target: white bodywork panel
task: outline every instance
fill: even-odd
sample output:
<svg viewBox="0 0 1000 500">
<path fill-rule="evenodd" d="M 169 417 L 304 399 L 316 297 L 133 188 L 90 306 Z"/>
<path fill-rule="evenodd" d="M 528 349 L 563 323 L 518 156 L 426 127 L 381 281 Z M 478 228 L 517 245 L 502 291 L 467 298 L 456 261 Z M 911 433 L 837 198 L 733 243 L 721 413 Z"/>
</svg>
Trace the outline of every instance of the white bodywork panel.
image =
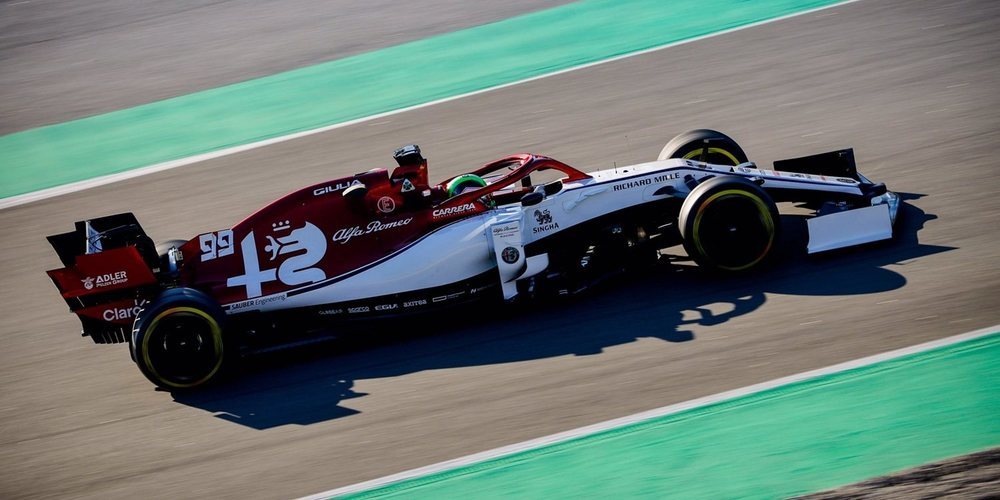
<svg viewBox="0 0 1000 500">
<path fill-rule="evenodd" d="M 591 179 L 566 183 L 561 191 L 545 198 L 535 206 L 523 207 L 516 203 L 495 208 L 485 213 L 463 219 L 438 229 L 402 250 L 364 268 L 294 290 L 229 305 L 228 312 L 263 311 L 336 303 L 420 290 L 457 283 L 497 268 L 505 297 L 516 295 L 516 281 L 544 271 L 548 264 L 548 255 L 525 257 L 524 246 L 605 214 L 673 196 L 683 198 L 690 190 L 684 178 L 697 181 L 709 176 L 730 175 L 764 180 L 768 189 L 789 188 L 860 194 L 859 184 L 856 180 L 755 169 L 750 163 L 734 167 L 712 165 L 689 160 L 668 159 L 590 173 Z M 892 236 L 887 209 L 876 206 L 817 218 L 810 221 L 810 253 Z M 494 244 L 497 236 L 492 230 L 506 225 L 520 227 L 520 234 L 514 236 L 508 231 L 500 235 L 504 245 Z M 512 264 L 503 263 L 502 251 L 508 247 L 514 247 L 520 255 Z M 845 226 L 857 226 L 864 230 L 848 236 Z"/>
<path fill-rule="evenodd" d="M 488 214 L 482 214 L 457 221 L 439 229 L 430 235 L 363 271 L 346 278 L 336 277 L 323 287 L 323 282 L 310 286 L 316 288 L 307 292 L 290 296 L 286 293 L 276 295 L 285 296 L 284 300 L 257 300 L 259 306 L 252 308 L 264 311 L 355 300 L 452 284 L 493 269 L 495 265 L 486 235 L 487 223 L 491 219 Z"/>
<path fill-rule="evenodd" d="M 515 280 L 523 273 L 527 265 L 523 244 L 522 224 L 520 219 L 495 224 L 490 227 L 489 235 L 498 269 L 500 281 L 505 299 L 513 298 L 517 293 Z"/>
<path fill-rule="evenodd" d="M 872 242 L 888 239 L 892 237 L 892 223 L 888 206 L 884 204 L 850 210 L 812 218 L 807 221 L 809 237 L 808 250 L 810 254 Z"/>
</svg>

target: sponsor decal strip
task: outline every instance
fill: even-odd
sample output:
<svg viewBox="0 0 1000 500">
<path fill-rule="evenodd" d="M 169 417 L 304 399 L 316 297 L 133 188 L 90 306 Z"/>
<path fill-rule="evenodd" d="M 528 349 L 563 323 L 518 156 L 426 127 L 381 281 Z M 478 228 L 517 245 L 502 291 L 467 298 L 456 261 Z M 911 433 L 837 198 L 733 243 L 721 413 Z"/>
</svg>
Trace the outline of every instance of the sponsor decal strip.
<svg viewBox="0 0 1000 500">
<path fill-rule="evenodd" d="M 133 299 L 133 305 L 130 307 L 114 307 L 104 310 L 102 314 L 103 319 L 108 322 L 113 322 L 133 319 L 146 304 L 147 300 Z"/>
<path fill-rule="evenodd" d="M 458 284 L 445 285 L 438 287 L 367 299 L 347 301 L 314 306 L 306 306 L 302 309 L 322 317 L 350 315 L 361 315 L 371 313 L 380 313 L 403 312 L 442 302 L 453 300 L 469 295 L 476 295 L 494 287 L 495 278 L 492 270 L 462 281 Z M 464 289 L 470 284 L 472 288 Z"/>
<path fill-rule="evenodd" d="M 668 172 L 682 171 L 686 170 L 693 174 L 702 174 L 709 172 L 724 175 L 733 175 L 747 178 L 754 177 L 768 177 L 764 180 L 772 182 L 771 187 L 781 187 L 774 182 L 802 184 L 811 184 L 831 188 L 835 192 L 861 194 L 859 183 L 852 180 L 853 184 L 841 182 L 814 180 L 793 177 L 790 175 L 777 178 L 770 177 L 765 173 L 769 171 L 756 170 L 761 174 L 753 174 L 742 171 L 732 170 L 728 167 L 724 170 L 707 170 L 702 168 L 689 166 L 683 166 L 655 171 L 597 181 L 586 185 L 567 187 L 567 191 L 573 189 L 578 189 L 610 184 L 620 183 L 624 181 L 639 179 Z M 663 178 L 663 181 L 676 179 L 680 177 Z M 614 191 L 619 191 L 626 188 L 618 188 Z M 679 176 L 682 172 L 671 174 Z M 638 187 L 639 185 L 627 186 L 630 187 Z"/>
<path fill-rule="evenodd" d="M 553 220 L 550 210 L 545 209 L 543 210 L 535 210 L 533 214 L 536 222 L 537 226 L 533 228 L 533 234 L 560 229 L 560 225 Z"/>
<path fill-rule="evenodd" d="M 127 283 L 128 279 L 126 271 L 117 271 L 117 272 L 101 274 L 94 277 L 87 277 L 81 280 L 84 288 L 88 290 Z"/>
<path fill-rule="evenodd" d="M 426 234 L 395 252 L 380 259 L 364 266 L 340 275 L 296 289 L 288 291 L 282 295 L 286 298 L 309 292 L 328 286 L 355 276 L 398 256 L 429 237 L 442 230 L 454 224 L 462 222 L 462 220 L 457 220 Z M 222 306 L 226 311 L 230 311 L 232 304 Z"/>
<path fill-rule="evenodd" d="M 356 185 L 362 184 L 359 180 L 355 179 L 349 182 L 343 182 L 322 187 L 317 188 L 313 190 L 313 196 L 321 196 L 329 193 L 333 193 L 347 188 Z"/>
<path fill-rule="evenodd" d="M 656 184 L 678 179 L 681 175 L 676 172 L 659 175 L 651 178 L 643 177 L 617 184 L 613 187 L 613 191 L 619 191 Z M 658 172 L 652 172 L 646 175 L 654 175 Z"/>
<path fill-rule="evenodd" d="M 475 205 L 471 202 L 462 205 L 434 210 L 431 215 L 435 218 L 444 217 L 459 214 L 470 211 L 475 210 Z"/>
<path fill-rule="evenodd" d="M 336 231 L 332 237 L 332 241 L 344 244 L 348 243 L 352 238 L 386 230 L 407 225 L 414 219 L 411 217 L 386 223 L 378 221 L 372 221 L 363 229 L 359 226 L 354 226 L 350 228 L 344 228 Z"/>
<path fill-rule="evenodd" d="M 462 220 L 457 220 L 422 236 L 414 241 L 393 253 L 371 263 L 338 276 L 333 277 L 321 282 L 315 283 L 304 287 L 286 292 L 289 297 L 312 291 L 344 280 L 366 271 L 391 259 L 396 257 L 426 239 L 438 232 L 454 224 L 462 222 Z"/>
</svg>

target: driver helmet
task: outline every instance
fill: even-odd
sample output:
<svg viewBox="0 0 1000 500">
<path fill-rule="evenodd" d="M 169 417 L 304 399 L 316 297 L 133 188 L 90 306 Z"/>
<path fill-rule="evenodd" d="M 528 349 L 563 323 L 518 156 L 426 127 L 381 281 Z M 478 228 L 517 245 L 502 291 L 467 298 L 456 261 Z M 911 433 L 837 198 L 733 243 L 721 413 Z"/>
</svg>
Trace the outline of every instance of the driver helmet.
<svg viewBox="0 0 1000 500">
<path fill-rule="evenodd" d="M 414 190 L 422 190 L 428 188 L 428 182 L 427 161 L 422 155 L 419 146 L 415 144 L 409 144 L 398 149 L 393 153 L 393 157 L 399 166 L 392 172 L 391 179 L 395 182 L 409 182 Z"/>
</svg>

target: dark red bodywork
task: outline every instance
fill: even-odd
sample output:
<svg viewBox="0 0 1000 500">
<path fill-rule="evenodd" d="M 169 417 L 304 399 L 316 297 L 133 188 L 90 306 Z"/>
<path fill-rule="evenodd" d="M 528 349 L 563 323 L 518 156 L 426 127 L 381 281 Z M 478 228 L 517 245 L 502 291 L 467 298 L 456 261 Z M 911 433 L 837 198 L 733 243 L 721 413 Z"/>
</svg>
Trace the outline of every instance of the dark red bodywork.
<svg viewBox="0 0 1000 500">
<path fill-rule="evenodd" d="M 521 154 L 498 159 L 471 173 L 488 178 L 488 186 L 447 198 L 444 187 L 449 180 L 420 192 L 404 192 L 403 183 L 391 180 L 388 170 L 378 169 L 309 186 L 291 193 L 262 208 L 229 229 L 199 235 L 180 246 L 182 260 L 171 284 L 204 290 L 221 305 L 282 292 L 341 276 L 387 257 L 447 223 L 488 211 L 491 207 L 515 202 L 534 187 L 527 180 L 534 171 L 552 169 L 560 171 L 567 182 L 591 177 L 549 157 Z M 157 295 L 163 284 L 148 245 L 140 244 L 85 254 L 83 244 L 67 258 L 66 242 L 79 238 L 79 224 L 77 232 L 49 237 L 67 266 L 48 273 L 73 311 L 80 316 L 85 332 L 96 327 L 122 331 L 114 336 L 119 341 L 140 306 Z M 91 289 L 84 286 L 86 278 L 125 273 L 127 280 Z M 135 223 L 142 239 L 149 240 Z"/>
</svg>

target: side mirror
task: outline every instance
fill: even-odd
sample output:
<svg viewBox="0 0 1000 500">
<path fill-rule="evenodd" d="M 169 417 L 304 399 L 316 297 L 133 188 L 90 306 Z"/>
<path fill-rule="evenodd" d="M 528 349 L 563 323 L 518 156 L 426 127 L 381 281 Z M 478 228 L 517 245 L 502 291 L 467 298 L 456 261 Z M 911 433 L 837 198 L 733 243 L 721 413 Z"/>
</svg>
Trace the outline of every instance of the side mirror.
<svg viewBox="0 0 1000 500">
<path fill-rule="evenodd" d="M 526 207 L 536 205 L 540 203 L 545 197 L 544 193 L 540 192 L 533 192 L 525 194 L 520 201 L 522 206 Z"/>
<path fill-rule="evenodd" d="M 871 185 L 860 185 L 861 189 L 870 197 L 879 196 L 885 194 L 887 191 L 887 186 L 883 183 L 878 183 Z"/>
<path fill-rule="evenodd" d="M 346 198 L 352 200 L 359 200 L 364 198 L 367 193 L 367 187 L 363 184 L 356 184 L 349 187 L 342 192 L 342 195 Z"/>
<path fill-rule="evenodd" d="M 558 179 L 545 184 L 543 188 L 543 191 L 546 196 L 550 196 L 560 192 L 563 188 L 563 184 L 562 179 Z"/>
<path fill-rule="evenodd" d="M 364 213 L 366 196 L 368 191 L 366 186 L 362 184 L 356 184 L 349 187 L 342 192 L 342 196 L 343 196 L 349 209 L 356 213 Z"/>
</svg>

